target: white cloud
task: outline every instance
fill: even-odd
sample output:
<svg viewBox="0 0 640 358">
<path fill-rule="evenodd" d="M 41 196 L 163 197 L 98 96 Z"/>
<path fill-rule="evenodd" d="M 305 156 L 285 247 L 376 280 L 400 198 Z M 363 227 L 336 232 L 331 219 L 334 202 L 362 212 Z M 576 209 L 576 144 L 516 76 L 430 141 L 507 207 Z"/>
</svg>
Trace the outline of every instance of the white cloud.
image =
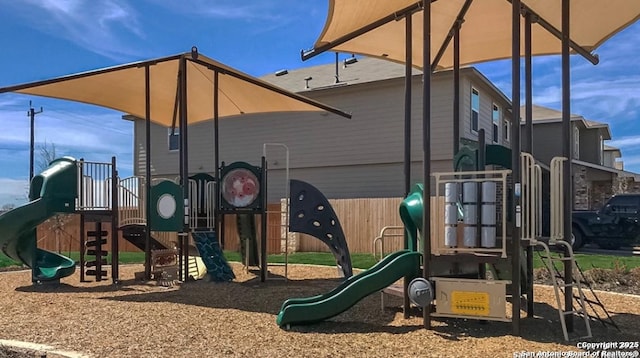
<svg viewBox="0 0 640 358">
<path fill-rule="evenodd" d="M 609 145 L 620 148 L 620 149 L 632 147 L 636 147 L 640 145 L 640 135 L 635 135 L 637 136 L 633 136 L 621 137 L 622 138 L 612 140 L 608 142 Z"/>
<path fill-rule="evenodd" d="M 20 2 L 0 0 L 3 6 L 24 19 L 31 26 L 47 34 L 64 39 L 96 53 L 112 59 L 119 60 L 139 55 L 139 51 L 124 39 L 128 36 L 133 35 L 139 38 L 144 38 L 138 19 L 136 11 L 124 1 L 107 0 L 95 1 L 69 0 L 27 0 Z"/>
<path fill-rule="evenodd" d="M 28 191 L 28 181 L 24 179 L 0 178 L 0 206 L 7 204 L 9 204 L 17 206 L 27 201 Z"/>
</svg>

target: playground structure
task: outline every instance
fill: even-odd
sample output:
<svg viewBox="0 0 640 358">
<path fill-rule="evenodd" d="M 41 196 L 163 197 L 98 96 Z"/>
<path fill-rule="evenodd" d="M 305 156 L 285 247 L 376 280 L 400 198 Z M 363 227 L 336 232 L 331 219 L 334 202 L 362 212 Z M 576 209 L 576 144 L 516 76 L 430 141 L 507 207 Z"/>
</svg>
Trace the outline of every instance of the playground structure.
<svg viewBox="0 0 640 358">
<path fill-rule="evenodd" d="M 509 254 L 511 247 L 507 221 L 508 183 L 511 177 L 511 169 L 498 169 L 443 173 L 434 173 L 436 189 L 431 201 L 435 213 L 431 221 L 431 275 L 428 280 L 420 279 L 421 261 L 420 249 L 425 245 L 422 223 L 423 205 L 423 185 L 417 185 L 408 197 L 401 203 L 400 212 L 406 231 L 405 250 L 384 254 L 384 241 L 405 236 L 397 231 L 403 227 L 385 227 L 373 242 L 374 253 L 379 252 L 381 260 L 370 269 L 349 278 L 328 293 L 306 298 L 292 298 L 284 301 L 276 321 L 282 327 L 315 323 L 335 316 L 348 309 L 365 297 L 378 291 L 382 292 L 382 308 L 386 294 L 404 297 L 403 287 L 393 284 L 401 278 L 411 282 L 408 293 L 414 306 L 433 306 L 433 317 L 511 322 L 514 318 L 508 316 L 506 302 L 525 299 L 528 307 L 533 307 L 533 256 L 536 252 L 552 277 L 560 323 L 565 341 L 570 339 L 566 323 L 566 315 L 576 315 L 584 321 L 584 337 L 591 337 L 591 321 L 617 327 L 594 291 L 590 289 L 574 259 L 571 245 L 561 238 L 561 217 L 552 222 L 551 237 L 542 237 L 542 170 L 530 154 L 524 152 L 521 156 L 522 164 L 522 183 L 519 189 L 523 205 L 521 220 L 523 246 L 520 253 L 520 268 L 513 270 L 513 261 Z M 564 158 L 555 158 L 551 166 L 551 196 L 562 191 L 560 175 Z M 571 281 L 558 269 L 557 263 L 568 264 L 572 271 Z M 570 313 L 561 309 L 566 291 L 572 298 Z M 561 201 L 553 200 L 551 209 L 553 214 L 561 211 Z M 514 276 L 519 277 L 519 287 L 513 284 Z M 315 228 L 322 229 L 320 222 Z M 532 317 L 532 310 L 526 311 Z"/>
<path fill-rule="evenodd" d="M 470 318 L 474 319 L 512 321 L 515 335 L 519 333 L 521 291 L 525 291 L 529 305 L 533 300 L 529 274 L 533 247 L 538 245 L 544 248 L 547 268 L 554 261 L 549 246 L 537 238 L 537 207 L 536 171 L 530 161 L 519 153 L 519 106 L 513 106 L 513 144 L 515 149 L 511 156 L 512 168 L 501 171 L 485 171 L 484 166 L 477 171 L 435 174 L 436 195 L 432 206 L 430 159 L 430 69 L 435 68 L 440 57 L 432 65 L 430 36 L 425 36 L 423 123 L 424 127 L 424 187 L 417 187 L 401 205 L 401 214 L 407 231 L 406 250 L 390 254 L 377 265 L 361 274 L 351 277 L 328 294 L 307 299 L 292 299 L 285 302 L 278 317 L 279 325 L 310 323 L 331 317 L 349 308 L 364 296 L 380 290 L 401 278 L 406 282 L 419 275 L 422 257 L 422 276 L 435 284 L 431 290 L 437 303 L 433 313 L 431 303 L 424 306 L 425 327 L 430 327 L 430 316 Z M 189 256 L 188 236 L 193 199 L 186 188 L 188 179 L 186 81 L 187 61 L 213 69 L 213 75 L 206 79 L 214 88 L 212 97 L 215 103 L 213 112 L 216 128 L 215 177 L 219 179 L 217 123 L 219 73 L 226 74 L 225 69 L 214 63 L 198 59 L 198 53 L 192 51 L 191 58 L 181 57 L 176 98 L 179 98 L 180 130 L 182 140 L 180 174 L 184 206 L 177 197 L 158 199 L 157 208 L 162 218 L 176 217 L 176 208 L 185 206 L 179 250 Z M 574 263 L 570 246 L 562 244 L 568 233 L 566 219 L 561 228 L 554 223 L 550 243 L 560 242 L 564 249 L 563 257 L 559 258 L 564 267 L 564 310 L 559 310 L 565 338 L 572 327 L 564 321 L 578 312 L 584 317 L 588 336 L 590 331 L 581 282 L 573 278 Z M 563 172 L 561 176 L 552 172 L 556 193 L 564 192 L 563 203 L 553 202 L 561 218 L 567 218 L 570 165 L 557 165 Z M 390 15 L 386 21 L 379 21 L 378 26 L 403 17 L 408 20 L 407 43 L 410 43 L 411 15 L 419 9 L 424 12 L 424 25 L 431 25 L 431 2 L 420 2 Z M 145 117 L 150 124 L 150 67 L 167 59 L 135 65 L 145 71 Z M 579 47 L 560 31 L 563 55 L 563 74 L 568 74 L 569 47 Z M 520 9 L 520 0 L 513 0 L 514 24 L 520 24 L 521 12 L 526 13 L 530 31 L 531 15 L 526 6 Z M 520 103 L 519 66 L 513 66 L 513 103 Z M 519 62 L 520 26 L 513 26 L 513 63 Z M 509 174 L 513 188 L 508 210 L 511 214 L 511 230 L 507 230 L 506 186 Z M 433 229 L 430 224 L 432 207 L 444 213 L 445 220 Z M 569 93 L 563 91 L 563 122 L 569 129 Z M 153 223 L 146 219 L 145 250 L 149 253 Z M 40 191 L 29 205 L 35 208 L 53 193 Z M 446 44 L 464 21 L 465 6 L 446 40 Z M 145 192 L 151 193 L 150 161 L 147 157 Z M 365 23 L 367 31 L 357 30 L 340 39 L 345 42 L 374 28 Z M 507 319 L 505 303 L 509 295 L 512 301 L 513 316 Z M 213 226 L 219 230 L 219 205 L 216 201 Z M 100 275 L 101 249 L 96 249 L 96 272 Z M 569 15 L 563 6 L 562 26 L 568 28 Z M 493 268 L 494 279 L 488 280 L 484 271 L 488 265 Z M 262 251 L 261 279 L 265 281 L 265 255 Z M 572 309 L 574 289 L 578 292 L 578 309 Z M 254 251 L 249 241 L 246 258 L 248 264 Z M 145 202 L 146 217 L 150 218 L 151 198 Z M 456 141 L 459 132 L 459 115 L 454 121 Z M 319 53 L 336 44 L 325 40 L 326 46 L 314 52 Z M 95 236 L 98 243 L 102 242 L 102 231 L 98 228 Z M 39 268 L 32 259 L 37 276 L 46 271 Z M 26 226 L 16 231 L 16 237 L 29 230 Z M 408 73 L 411 74 L 411 55 L 408 49 Z M 557 283 L 555 287 L 559 308 L 561 301 Z M 571 148 L 568 143 L 563 150 L 568 157 Z M 458 218 L 460 205 L 463 211 L 462 224 Z M 536 20 L 549 26 L 544 19 L 536 16 Z M 264 210 L 257 203 L 251 210 Z M 582 48 L 583 57 L 593 57 Z M 456 197 L 462 192 L 462 201 L 459 205 Z M 460 263 L 471 263 L 468 268 L 460 267 Z M 218 184 L 215 197 L 220 199 Z M 405 284 L 404 295 L 407 303 L 407 289 Z M 422 246 L 422 253 L 417 252 L 420 242 Z M 240 201 L 235 207 L 242 207 L 244 202 Z M 460 277 L 473 274 L 476 278 Z M 180 276 L 188 271 L 186 267 Z"/>
</svg>

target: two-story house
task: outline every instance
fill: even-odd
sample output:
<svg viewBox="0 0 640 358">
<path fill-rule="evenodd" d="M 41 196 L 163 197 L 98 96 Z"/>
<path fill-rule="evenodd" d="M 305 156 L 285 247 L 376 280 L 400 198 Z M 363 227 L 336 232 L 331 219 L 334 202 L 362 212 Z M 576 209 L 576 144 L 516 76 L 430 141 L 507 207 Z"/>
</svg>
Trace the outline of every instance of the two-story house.
<svg viewBox="0 0 640 358">
<path fill-rule="evenodd" d="M 315 185 L 329 198 L 399 197 L 404 194 L 403 174 L 404 142 L 404 65 L 371 58 L 358 58 L 358 60 L 278 72 L 261 78 L 276 85 L 352 113 L 353 118 L 349 120 L 328 116 L 318 112 L 247 115 L 220 120 L 220 159 L 225 162 L 244 161 L 259 165 L 264 143 L 283 143 L 289 148 L 290 177 L 307 181 Z M 479 129 L 484 129 L 488 143 L 497 143 L 509 146 L 510 136 L 509 99 L 475 68 L 463 68 L 461 72 L 460 101 L 460 137 L 476 140 Z M 453 72 L 436 72 L 432 77 L 431 146 L 433 171 L 453 171 Z M 153 177 L 176 177 L 178 172 L 178 134 L 171 135 L 169 128 L 152 125 L 151 167 Z M 210 121 L 190 126 L 189 167 L 192 173 L 213 172 L 213 126 Z M 420 72 L 414 70 L 412 81 L 412 183 L 422 181 L 422 76 Z M 285 154 L 283 149 L 269 146 L 267 155 L 269 168 L 269 201 L 276 201 L 285 195 Z M 144 174 L 145 157 L 144 146 L 144 121 L 136 120 L 135 127 L 134 173 Z"/>
<path fill-rule="evenodd" d="M 571 158 L 573 175 L 574 209 L 579 210 L 597 209 L 613 194 L 628 190 L 629 184 L 634 182 L 635 174 L 623 171 L 623 165 L 621 151 L 617 148 L 605 145 L 605 141 L 611 140 L 611 132 L 608 124 L 586 119 L 582 116 L 573 114 L 571 118 L 572 144 Z M 541 106 L 533 105 L 533 155 L 539 161 L 548 165 L 553 157 L 562 155 L 562 112 Z M 522 129 L 525 122 L 521 122 Z"/>
</svg>

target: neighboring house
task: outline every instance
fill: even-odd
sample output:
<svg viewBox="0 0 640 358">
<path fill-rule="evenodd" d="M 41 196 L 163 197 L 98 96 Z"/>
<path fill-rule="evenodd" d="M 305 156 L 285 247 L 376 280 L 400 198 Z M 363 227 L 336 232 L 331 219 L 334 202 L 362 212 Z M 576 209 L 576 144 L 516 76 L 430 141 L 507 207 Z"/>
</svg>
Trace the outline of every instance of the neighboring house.
<svg viewBox="0 0 640 358">
<path fill-rule="evenodd" d="M 339 66 L 332 64 L 299 69 L 265 76 L 261 79 L 281 87 L 352 113 L 353 119 L 347 120 L 320 112 L 246 115 L 220 119 L 220 159 L 225 162 L 244 161 L 259 165 L 264 143 L 284 143 L 290 150 L 290 177 L 307 181 L 318 187 L 328 198 L 400 197 L 404 194 L 403 154 L 404 110 L 404 65 L 372 58 L 358 58 L 358 62 Z M 497 143 L 510 146 L 509 99 L 475 68 L 462 68 L 460 75 L 460 137 L 477 140 L 477 133 L 481 128 L 485 130 L 487 143 Z M 447 71 L 433 74 L 431 124 L 432 171 L 453 171 L 453 72 Z M 178 134 L 171 135 L 170 129 L 152 124 L 152 173 L 154 177 L 176 177 L 178 172 Z M 213 172 L 213 126 L 210 121 L 189 127 L 189 168 L 191 173 Z M 412 183 L 422 181 L 422 74 L 415 70 L 412 80 Z M 284 173 L 285 159 L 283 150 L 270 146 L 268 155 L 269 175 L 269 202 L 276 201 L 285 195 Z M 135 120 L 134 174 L 143 176 L 146 157 L 144 149 L 144 120 Z"/>
<path fill-rule="evenodd" d="M 571 114 L 572 149 L 571 148 L 574 191 L 574 210 L 588 210 L 600 208 L 607 199 L 614 194 L 629 191 L 636 187 L 636 180 L 637 174 L 623 171 L 623 165 L 621 151 L 617 148 L 606 146 L 605 141 L 611 139 L 611 132 L 608 124 L 586 119 L 579 115 Z M 562 112 L 541 106 L 533 105 L 533 156 L 542 163 L 548 165 L 553 157 L 562 156 Z M 521 121 L 521 130 L 525 123 Z M 523 106 L 520 113 L 524 113 Z"/>
</svg>

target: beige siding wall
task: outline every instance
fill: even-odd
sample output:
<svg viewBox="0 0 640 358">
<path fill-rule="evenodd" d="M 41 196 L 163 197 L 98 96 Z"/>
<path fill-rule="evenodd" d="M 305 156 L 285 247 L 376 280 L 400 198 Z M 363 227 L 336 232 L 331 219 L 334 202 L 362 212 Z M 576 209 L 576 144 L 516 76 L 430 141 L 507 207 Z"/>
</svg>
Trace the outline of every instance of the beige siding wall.
<svg viewBox="0 0 640 358">
<path fill-rule="evenodd" d="M 582 129 L 580 133 L 580 160 L 596 164 L 600 164 L 599 149 L 600 149 L 599 138 L 599 129 Z"/>
<path fill-rule="evenodd" d="M 259 166 L 264 143 L 285 143 L 290 151 L 290 177 L 305 180 L 317 186 L 330 198 L 367 197 L 395 197 L 403 195 L 404 78 L 306 92 L 305 95 L 352 113 L 353 118 L 349 120 L 322 112 L 265 114 L 220 119 L 220 160 L 226 162 L 245 161 Z M 431 124 L 432 171 L 451 171 L 452 147 L 453 86 L 451 74 L 433 77 Z M 207 122 L 188 127 L 190 173 L 214 171 L 213 123 Z M 179 163 L 178 152 L 168 151 L 168 128 L 152 125 L 151 165 L 154 176 L 177 175 Z M 414 76 L 412 106 L 412 183 L 422 181 L 422 76 Z M 272 147 L 267 155 L 271 172 L 269 196 L 271 201 L 284 196 L 284 172 L 285 156 L 282 148 Z M 144 163 L 146 156 L 144 149 L 144 121 L 137 120 L 135 125 L 136 147 L 135 169 L 138 174 L 144 174 Z M 488 96 L 489 89 L 479 80 L 478 88 L 481 92 L 481 120 L 490 135 L 492 98 Z M 462 128 L 467 125 L 469 116 L 468 95 L 462 95 L 462 102 Z M 462 92 L 469 92 L 471 80 L 463 78 Z"/>
<path fill-rule="evenodd" d="M 549 166 L 551 160 L 553 157 L 562 155 L 562 142 L 558 140 L 561 129 L 561 123 L 541 123 L 533 125 L 533 154 L 536 159 Z"/>
</svg>

